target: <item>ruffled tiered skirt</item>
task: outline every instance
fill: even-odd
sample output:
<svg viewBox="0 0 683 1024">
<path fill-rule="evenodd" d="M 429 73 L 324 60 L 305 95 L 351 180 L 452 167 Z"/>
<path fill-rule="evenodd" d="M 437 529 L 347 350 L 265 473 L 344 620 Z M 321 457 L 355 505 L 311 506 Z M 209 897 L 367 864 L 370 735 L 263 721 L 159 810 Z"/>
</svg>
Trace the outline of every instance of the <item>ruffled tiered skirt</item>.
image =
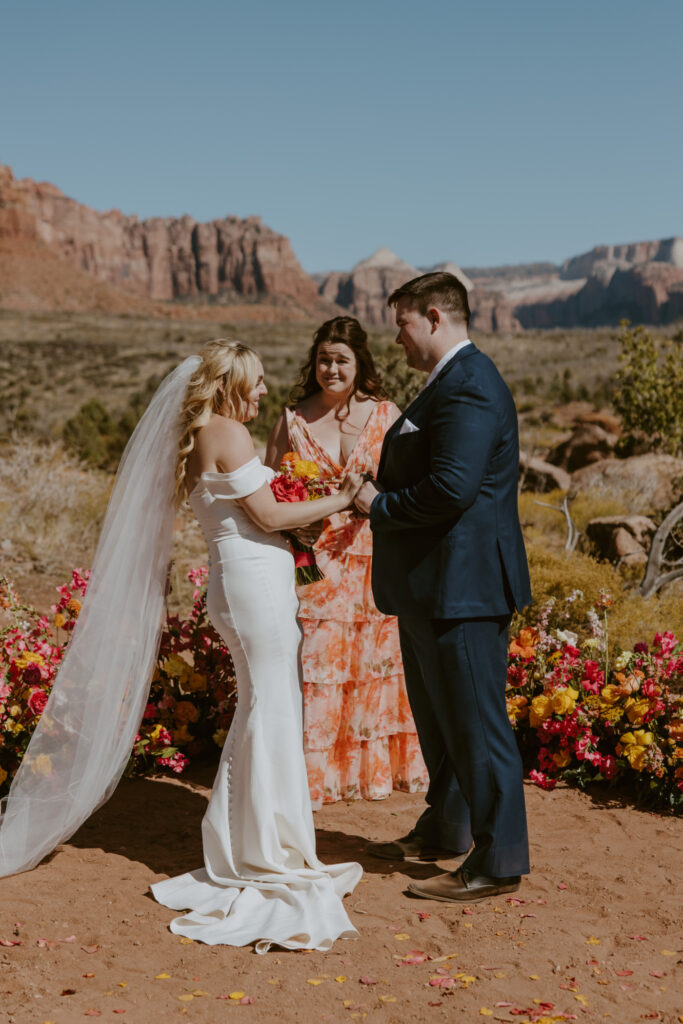
<svg viewBox="0 0 683 1024">
<path fill-rule="evenodd" d="M 344 521 L 346 517 L 336 517 L 316 545 L 316 560 L 326 576 L 321 582 L 299 588 L 300 618 L 304 632 L 303 655 L 305 753 L 311 799 L 314 807 L 343 799 L 383 799 L 395 789 L 411 792 L 425 791 L 428 781 L 406 692 L 396 618 L 383 616 L 374 605 L 371 588 L 371 540 L 368 522 Z"/>
</svg>

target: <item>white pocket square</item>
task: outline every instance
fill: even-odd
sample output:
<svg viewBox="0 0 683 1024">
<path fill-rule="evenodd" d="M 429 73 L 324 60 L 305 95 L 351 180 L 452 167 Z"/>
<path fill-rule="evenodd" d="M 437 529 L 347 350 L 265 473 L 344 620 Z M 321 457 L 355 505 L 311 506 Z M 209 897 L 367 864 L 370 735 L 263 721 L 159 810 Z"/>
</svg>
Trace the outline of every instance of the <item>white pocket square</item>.
<svg viewBox="0 0 683 1024">
<path fill-rule="evenodd" d="M 410 420 L 406 418 L 402 424 L 399 432 L 399 436 L 405 434 L 419 431 L 419 427 L 413 424 Z"/>
</svg>

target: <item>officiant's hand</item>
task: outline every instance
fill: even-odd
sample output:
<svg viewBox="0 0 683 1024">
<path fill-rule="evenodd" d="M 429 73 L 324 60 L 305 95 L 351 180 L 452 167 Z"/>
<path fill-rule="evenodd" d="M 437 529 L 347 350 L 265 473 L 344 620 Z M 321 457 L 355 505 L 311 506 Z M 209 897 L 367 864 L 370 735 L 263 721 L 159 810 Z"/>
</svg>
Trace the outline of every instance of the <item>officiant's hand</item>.
<svg viewBox="0 0 683 1024">
<path fill-rule="evenodd" d="M 355 508 L 363 515 L 369 515 L 371 505 L 375 498 L 380 492 L 373 481 L 366 481 L 360 489 L 355 499 Z"/>
</svg>

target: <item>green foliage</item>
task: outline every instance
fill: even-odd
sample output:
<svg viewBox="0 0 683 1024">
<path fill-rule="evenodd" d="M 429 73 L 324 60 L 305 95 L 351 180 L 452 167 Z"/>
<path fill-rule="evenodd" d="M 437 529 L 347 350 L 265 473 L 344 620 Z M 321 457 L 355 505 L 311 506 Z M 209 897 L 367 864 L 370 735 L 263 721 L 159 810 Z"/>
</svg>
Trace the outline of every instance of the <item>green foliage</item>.
<svg viewBox="0 0 683 1024">
<path fill-rule="evenodd" d="M 89 466 L 115 472 L 125 446 L 137 423 L 147 406 L 159 383 L 159 377 L 150 377 L 143 389 L 133 395 L 124 411 L 117 418 L 95 397 L 82 405 L 76 415 L 67 420 L 62 431 L 62 438 L 67 449 Z"/>
<path fill-rule="evenodd" d="M 274 425 L 284 406 L 288 404 L 291 389 L 293 384 L 274 383 L 267 380 L 268 393 L 260 399 L 258 416 L 246 424 L 247 428 L 255 441 L 265 443 Z"/>
<path fill-rule="evenodd" d="M 394 345 L 390 348 L 373 348 L 373 356 L 375 364 L 383 379 L 385 389 L 389 397 L 400 409 L 404 409 L 413 399 L 426 381 L 425 375 L 413 370 L 407 366 L 403 350 Z"/>
<path fill-rule="evenodd" d="M 623 453 L 628 453 L 645 434 L 652 448 L 674 455 L 683 454 L 683 352 L 678 342 L 656 342 L 642 326 L 632 328 L 628 321 L 622 321 L 622 329 L 619 335 L 621 349 L 619 358 L 621 366 L 617 374 L 618 387 L 613 398 L 613 406 L 622 418 L 624 429 L 622 443 Z"/>
</svg>

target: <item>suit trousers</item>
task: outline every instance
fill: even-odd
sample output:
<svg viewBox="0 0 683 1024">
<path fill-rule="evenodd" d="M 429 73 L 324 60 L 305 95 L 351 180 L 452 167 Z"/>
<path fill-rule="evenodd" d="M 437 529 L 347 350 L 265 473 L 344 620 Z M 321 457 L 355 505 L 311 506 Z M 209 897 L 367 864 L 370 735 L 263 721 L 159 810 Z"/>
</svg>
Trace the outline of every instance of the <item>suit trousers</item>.
<svg viewBox="0 0 683 1024">
<path fill-rule="evenodd" d="M 426 809 L 413 830 L 428 842 L 456 851 L 466 851 L 475 843 L 463 865 L 469 872 L 495 877 L 519 876 L 529 872 L 528 847 L 522 764 L 514 734 L 508 719 L 505 700 L 509 616 L 468 619 L 434 619 L 399 615 L 399 631 L 408 695 L 430 780 Z"/>
</svg>

